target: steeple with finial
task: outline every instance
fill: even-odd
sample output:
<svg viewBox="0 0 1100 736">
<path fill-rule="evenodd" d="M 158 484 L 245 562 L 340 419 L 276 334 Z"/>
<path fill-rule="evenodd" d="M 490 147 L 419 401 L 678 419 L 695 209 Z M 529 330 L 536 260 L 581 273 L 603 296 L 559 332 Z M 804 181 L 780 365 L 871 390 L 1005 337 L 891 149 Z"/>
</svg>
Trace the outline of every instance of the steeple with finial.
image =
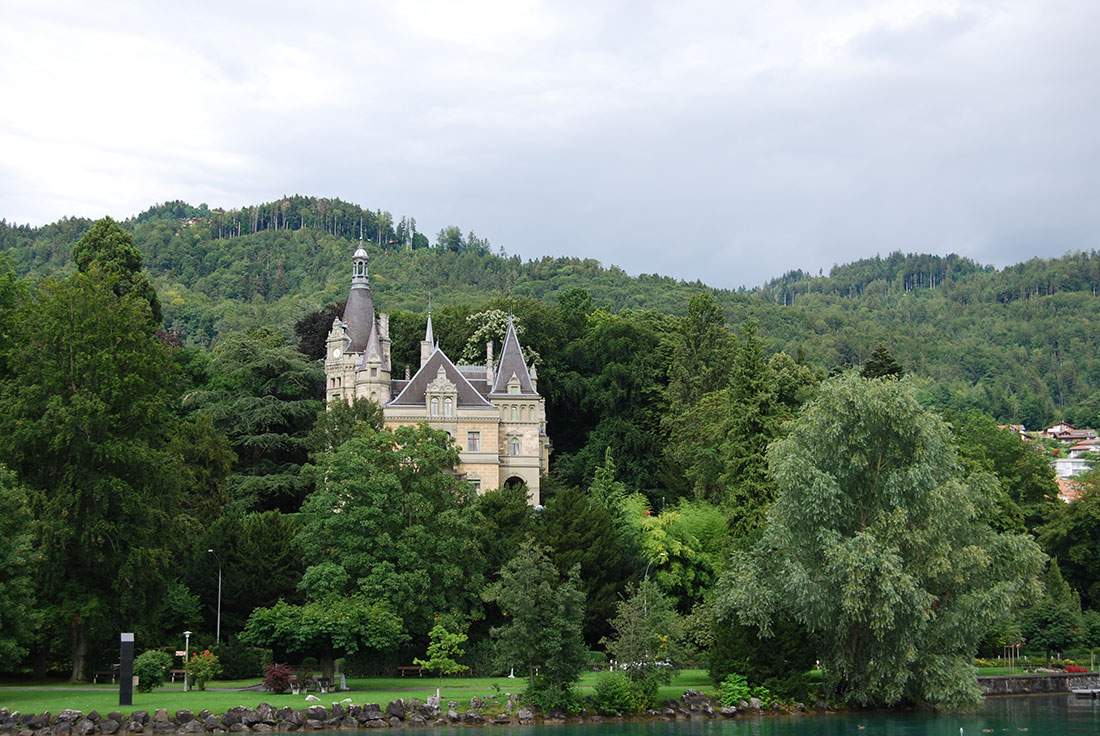
<svg viewBox="0 0 1100 736">
<path fill-rule="evenodd" d="M 428 314 L 425 335 L 421 343 L 421 356 L 420 365 L 423 366 L 431 356 L 435 345 L 433 332 L 433 328 L 431 316 L 431 297 L 429 293 L 428 304 Z"/>
<path fill-rule="evenodd" d="M 347 334 L 350 341 L 348 352 L 364 352 L 374 325 L 375 317 L 374 306 L 369 284 L 368 271 L 369 256 L 360 239 L 360 244 L 353 256 L 353 273 L 351 287 L 342 319 L 347 326 Z"/>
</svg>

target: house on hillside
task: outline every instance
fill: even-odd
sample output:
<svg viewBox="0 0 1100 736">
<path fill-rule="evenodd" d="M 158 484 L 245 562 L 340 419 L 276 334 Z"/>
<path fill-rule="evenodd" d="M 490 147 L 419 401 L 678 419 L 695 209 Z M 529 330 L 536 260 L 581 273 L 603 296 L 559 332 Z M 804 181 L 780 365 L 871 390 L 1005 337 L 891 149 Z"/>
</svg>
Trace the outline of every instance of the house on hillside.
<svg viewBox="0 0 1100 736">
<path fill-rule="evenodd" d="M 446 432 L 457 442 L 461 464 L 454 470 L 480 493 L 507 485 L 525 484 L 530 505 L 540 504 L 540 477 L 547 472 L 550 444 L 546 429 L 545 399 L 537 391 L 537 371 L 527 366 L 511 316 L 498 361 L 494 361 L 492 342 L 487 344 L 485 365 L 456 365 L 439 347 L 434 337 L 430 312 L 420 350 L 420 364 L 415 374 L 396 380 L 391 374 L 389 315 L 375 312 L 369 283 L 367 251 L 360 246 L 352 257 L 353 273 L 348 300 L 342 318 L 335 319 L 326 342 L 326 403 L 365 397 L 381 404 L 386 428 L 423 423 Z"/>
<path fill-rule="evenodd" d="M 1080 499 L 1081 495 L 1081 488 L 1069 478 L 1058 478 L 1057 483 L 1059 490 L 1058 498 L 1064 502 L 1071 503 Z"/>
<path fill-rule="evenodd" d="M 1083 429 L 1078 429 L 1064 422 L 1060 422 L 1044 430 L 1044 436 L 1048 438 L 1068 443 L 1073 443 L 1097 438 L 1097 434 L 1096 430 L 1087 428 Z"/>
</svg>

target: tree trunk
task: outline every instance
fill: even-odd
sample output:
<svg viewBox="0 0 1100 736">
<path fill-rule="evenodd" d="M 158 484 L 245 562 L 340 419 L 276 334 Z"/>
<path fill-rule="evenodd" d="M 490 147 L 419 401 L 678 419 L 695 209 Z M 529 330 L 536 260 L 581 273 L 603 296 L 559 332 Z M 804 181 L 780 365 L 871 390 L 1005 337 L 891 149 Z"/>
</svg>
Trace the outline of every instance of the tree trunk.
<svg viewBox="0 0 1100 736">
<path fill-rule="evenodd" d="M 327 651 L 322 656 L 320 662 L 322 670 L 322 677 L 326 678 L 330 681 L 334 681 L 335 659 L 334 653 L 331 651 Z"/>
<path fill-rule="evenodd" d="M 72 626 L 72 669 L 70 682 L 80 682 L 85 680 L 84 671 L 88 645 L 86 627 L 78 613 L 74 618 Z"/>
<path fill-rule="evenodd" d="M 45 679 L 47 674 L 47 652 L 44 647 L 35 651 L 31 658 L 32 670 L 34 679 L 39 680 Z"/>
</svg>

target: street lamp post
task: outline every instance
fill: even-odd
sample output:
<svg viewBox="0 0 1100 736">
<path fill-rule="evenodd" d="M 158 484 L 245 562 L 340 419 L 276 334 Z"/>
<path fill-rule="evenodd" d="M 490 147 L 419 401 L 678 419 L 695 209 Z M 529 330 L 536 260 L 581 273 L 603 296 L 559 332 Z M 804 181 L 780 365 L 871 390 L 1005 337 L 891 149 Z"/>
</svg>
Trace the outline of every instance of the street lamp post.
<svg viewBox="0 0 1100 736">
<path fill-rule="evenodd" d="M 667 552 L 662 551 L 648 562 L 644 575 L 643 582 L 643 614 L 646 618 L 648 614 L 647 599 L 647 587 L 645 584 L 648 580 L 648 575 L 651 565 L 659 559 L 667 559 Z"/>
<path fill-rule="evenodd" d="M 222 583 L 222 562 L 220 558 L 213 549 L 208 549 L 208 553 L 213 554 L 218 562 L 218 587 L 217 604 L 216 627 L 216 642 L 220 644 L 220 621 L 221 605 Z"/>
<path fill-rule="evenodd" d="M 186 692 L 189 690 L 187 673 L 186 668 L 189 658 L 189 640 L 192 633 L 190 630 L 184 632 L 185 638 L 184 670 L 184 691 Z"/>
</svg>

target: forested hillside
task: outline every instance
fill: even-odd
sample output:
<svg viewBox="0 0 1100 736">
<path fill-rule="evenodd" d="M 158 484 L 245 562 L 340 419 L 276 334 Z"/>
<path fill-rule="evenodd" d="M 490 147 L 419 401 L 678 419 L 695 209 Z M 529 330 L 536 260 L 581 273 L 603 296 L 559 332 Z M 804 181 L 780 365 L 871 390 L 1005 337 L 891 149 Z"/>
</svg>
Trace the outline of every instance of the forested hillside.
<svg viewBox="0 0 1100 736">
<path fill-rule="evenodd" d="M 541 669 L 526 696 L 548 708 L 577 706 L 571 687 L 593 650 L 643 665 L 624 686 L 636 710 L 652 704 L 670 665 L 708 661 L 714 681 L 740 677 L 790 698 L 836 697 L 863 704 L 971 702 L 976 696 L 971 658 L 1019 641 L 1048 652 L 1100 644 L 1100 578 L 1095 567 L 1100 470 L 1077 476 L 1081 500 L 1062 504 L 1049 460 L 1064 447 L 1026 441 L 997 425 L 1012 419 L 1036 428 L 1056 418 L 1094 426 L 1100 393 L 1097 365 L 1097 253 L 1077 254 L 998 271 L 955 257 L 892 255 L 837 267 L 829 277 L 793 273 L 753 291 L 729 292 L 655 276 L 633 277 L 590 260 L 508 258 L 473 233 L 447 227 L 431 242 L 406 219 L 342 203 L 298 197 L 234 213 L 174 203 L 153 208 L 130 222 L 66 220 L 39 229 L 0 224 L 0 556 L 10 562 L 0 593 L 0 670 L 83 679 L 117 661 L 117 631 L 134 631 L 143 648 L 173 650 L 181 630 L 215 651 L 235 677 L 255 676 L 261 659 L 319 664 L 328 677 L 341 657 L 346 671 L 385 673 L 424 654 L 430 641 L 456 632 L 469 637 L 463 663 L 477 673 Z M 389 313 L 394 375 L 417 365 L 430 296 L 435 336 L 449 357 L 480 363 L 491 339 L 498 354 L 509 312 L 536 374 L 553 449 L 538 511 L 522 486 L 477 493 L 458 473 L 459 448 L 439 424 L 385 428 L 380 407 L 366 398 L 326 409 L 322 403 L 324 337 L 347 294 L 361 220 L 376 306 Z M 863 610 L 894 622 L 876 649 L 859 641 Z M 873 661 L 894 661 L 898 677 L 875 683 Z M 817 660 L 841 676 L 816 685 L 807 676 Z M 547 596 L 528 596 L 530 578 Z"/>
<path fill-rule="evenodd" d="M 286 334 L 301 317 L 345 298 L 349 254 L 361 231 L 371 253 L 371 282 L 380 310 L 425 312 L 429 296 L 435 306 L 477 307 L 497 296 L 555 302 L 558 294 L 580 287 L 589 293 L 593 306 L 613 313 L 645 309 L 682 316 L 692 295 L 709 290 L 732 326 L 754 320 L 769 352 L 785 350 L 827 370 L 860 364 L 880 341 L 912 372 L 927 379 L 926 400 L 952 409 L 979 408 L 1003 420 L 1037 427 L 1058 418 L 1085 425 L 1095 422 L 1100 406 L 1099 336 L 1089 327 L 1100 318 L 1100 257 L 1093 251 L 1031 261 L 999 271 L 957 256 L 890 254 L 834 267 L 827 276 L 792 272 L 751 291 L 732 292 L 653 275 L 630 276 L 620 269 L 587 259 L 545 257 L 527 262 L 493 250 L 487 241 L 449 226 L 431 241 L 416 229 L 415 218 L 400 218 L 336 200 L 296 197 L 227 213 L 177 202 L 155 206 L 123 225 L 132 232 L 162 301 L 166 328 L 187 344 L 211 345 L 226 334 L 248 327 L 266 326 Z M 16 274 L 33 278 L 72 271 L 71 247 L 92 223 L 72 218 L 37 229 L 0 223 L 0 251 L 10 253 Z"/>
</svg>

